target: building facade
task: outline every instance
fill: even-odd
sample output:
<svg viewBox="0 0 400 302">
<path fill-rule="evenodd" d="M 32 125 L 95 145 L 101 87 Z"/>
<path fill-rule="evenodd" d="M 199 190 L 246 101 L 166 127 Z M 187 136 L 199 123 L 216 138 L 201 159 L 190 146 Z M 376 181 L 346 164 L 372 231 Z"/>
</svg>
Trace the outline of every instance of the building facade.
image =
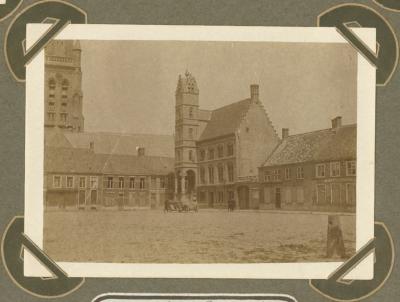
<svg viewBox="0 0 400 302">
<path fill-rule="evenodd" d="M 86 149 L 79 148 L 55 148 L 47 147 L 45 151 L 44 197 L 46 207 L 99 208 L 115 207 L 126 208 L 158 208 L 163 207 L 166 199 L 171 199 L 173 192 L 173 175 L 174 159 L 170 158 L 151 156 L 145 156 L 145 150 L 139 148 L 137 156 L 129 155 L 120 155 L 100 154 L 93 152 L 93 145 Z"/>
<path fill-rule="evenodd" d="M 332 128 L 328 129 L 290 136 L 288 129 L 282 129 L 282 141 L 259 170 L 260 188 L 260 208 L 267 209 L 328 211 L 342 211 L 355 212 L 356 201 L 356 125 L 342 125 L 341 116 L 332 120 Z"/>
<path fill-rule="evenodd" d="M 82 87 L 81 56 L 81 49 L 79 41 L 69 41 L 53 40 L 46 46 L 45 53 L 45 92 L 44 120 L 46 128 L 52 128 L 56 127 L 67 131 L 80 132 L 84 131 L 84 119 L 82 105 L 83 98 Z"/>
<path fill-rule="evenodd" d="M 244 209 L 257 207 L 259 202 L 258 173 L 258 168 L 265 160 L 265 156 L 275 148 L 279 141 L 278 137 L 259 98 L 259 86 L 255 85 L 250 85 L 250 98 L 213 110 L 205 110 L 199 109 L 199 90 L 195 78 L 187 71 L 184 77 L 179 76 L 176 94 L 175 169 L 176 182 L 175 191 L 178 199 L 190 199 L 195 194 L 200 206 L 205 207 L 226 207 L 228 200 L 234 199 L 238 207 Z"/>
</svg>

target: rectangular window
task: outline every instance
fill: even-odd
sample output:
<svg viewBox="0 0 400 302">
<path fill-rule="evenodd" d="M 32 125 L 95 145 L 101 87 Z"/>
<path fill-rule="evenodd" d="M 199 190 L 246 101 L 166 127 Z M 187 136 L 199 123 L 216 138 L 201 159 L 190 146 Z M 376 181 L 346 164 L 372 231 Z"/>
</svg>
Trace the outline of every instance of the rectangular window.
<svg viewBox="0 0 400 302">
<path fill-rule="evenodd" d="M 287 187 L 283 188 L 284 195 L 284 199 L 285 203 L 289 203 L 288 204 L 292 203 L 291 188 L 292 187 Z"/>
<path fill-rule="evenodd" d="M 142 177 L 140 179 L 140 189 L 145 189 L 145 179 L 146 178 Z"/>
<path fill-rule="evenodd" d="M 51 112 L 48 112 L 48 120 L 50 121 L 54 121 L 55 119 L 55 113 Z"/>
<path fill-rule="evenodd" d="M 204 167 L 201 167 L 200 170 L 200 180 L 201 184 L 205 184 L 206 183 L 205 176 L 205 171 Z"/>
<path fill-rule="evenodd" d="M 325 184 L 319 184 L 321 185 L 317 185 L 317 203 L 320 204 L 325 204 L 326 202 L 326 188 Z"/>
<path fill-rule="evenodd" d="M 232 143 L 230 143 L 229 145 L 228 143 L 227 150 L 227 156 L 233 156 L 234 154 L 234 147 Z"/>
<path fill-rule="evenodd" d="M 347 161 L 346 164 L 346 175 L 349 176 L 356 176 L 356 162 L 354 161 Z"/>
<path fill-rule="evenodd" d="M 330 173 L 331 177 L 336 177 L 340 176 L 340 162 L 332 162 L 330 165 Z"/>
<path fill-rule="evenodd" d="M 213 160 L 214 158 L 214 148 L 213 150 L 212 148 L 208 150 L 208 158 L 209 160 Z"/>
<path fill-rule="evenodd" d="M 228 166 L 228 180 L 229 182 L 233 182 L 234 180 L 234 167 L 232 163 L 229 163 Z"/>
<path fill-rule="evenodd" d="M 73 188 L 73 180 L 74 180 L 73 176 L 67 176 L 66 181 L 66 187 L 69 188 Z"/>
<path fill-rule="evenodd" d="M 200 151 L 200 161 L 204 161 L 205 159 L 205 151 L 206 150 L 202 149 Z"/>
<path fill-rule="evenodd" d="M 346 203 L 350 205 L 355 205 L 356 203 L 356 187 L 355 183 L 350 183 L 346 184 Z"/>
<path fill-rule="evenodd" d="M 299 185 L 296 189 L 296 199 L 297 203 L 304 203 L 304 188 L 300 186 Z"/>
<path fill-rule="evenodd" d="M 325 164 L 319 164 L 317 165 L 316 166 L 316 176 L 317 178 L 321 178 L 325 177 Z"/>
<path fill-rule="evenodd" d="M 290 168 L 285 168 L 285 179 L 288 180 L 291 178 L 290 172 Z"/>
<path fill-rule="evenodd" d="M 98 177 L 96 176 L 91 176 L 90 179 L 90 188 L 95 189 L 99 188 L 98 187 Z"/>
<path fill-rule="evenodd" d="M 302 167 L 297 167 L 296 172 L 296 178 L 299 179 L 304 179 L 304 168 Z"/>
<path fill-rule="evenodd" d="M 272 173 L 273 175 L 272 174 L 273 181 L 280 181 L 281 179 L 281 171 L 280 169 L 276 169 L 272 171 Z"/>
<path fill-rule="evenodd" d="M 62 122 L 66 122 L 67 120 L 67 113 L 60 113 L 60 119 Z"/>
<path fill-rule="evenodd" d="M 340 184 L 338 183 L 332 183 L 331 186 L 331 203 L 335 205 L 340 205 L 342 203 L 341 200 L 341 193 Z"/>
<path fill-rule="evenodd" d="M 165 177 L 160 177 L 160 188 L 165 188 L 166 186 L 166 184 Z"/>
<path fill-rule="evenodd" d="M 130 189 L 134 189 L 135 187 L 135 177 L 130 177 L 129 182 L 129 187 Z"/>
<path fill-rule="evenodd" d="M 80 177 L 79 180 L 79 187 L 82 188 L 86 188 L 86 177 Z"/>
<path fill-rule="evenodd" d="M 218 157 L 221 158 L 223 157 L 223 147 L 224 146 L 220 145 L 218 147 Z"/>
<path fill-rule="evenodd" d="M 193 139 L 193 128 L 189 128 L 189 138 L 192 139 Z"/>
<path fill-rule="evenodd" d="M 106 188 L 113 188 L 113 177 L 107 177 Z"/>
<path fill-rule="evenodd" d="M 124 187 L 124 177 L 119 177 L 118 182 L 118 187 L 121 189 L 125 188 Z"/>
<path fill-rule="evenodd" d="M 189 159 L 190 161 L 194 161 L 193 151 L 191 150 L 189 150 Z"/>
<path fill-rule="evenodd" d="M 218 201 L 219 203 L 223 203 L 223 200 L 224 196 L 223 191 L 219 191 L 218 194 Z"/>
<path fill-rule="evenodd" d="M 151 188 L 156 188 L 156 178 L 155 177 L 151 177 Z"/>
<path fill-rule="evenodd" d="M 214 184 L 214 169 L 213 167 L 209 167 L 208 169 L 209 173 L 209 182 L 210 184 Z"/>
<path fill-rule="evenodd" d="M 268 170 L 264 172 L 264 181 L 266 182 L 270 182 L 271 180 L 271 175 L 269 170 Z"/>
<path fill-rule="evenodd" d="M 218 179 L 219 183 L 223 183 L 224 179 L 224 170 L 222 165 L 219 165 L 218 168 Z"/>
<path fill-rule="evenodd" d="M 61 176 L 54 176 L 53 179 L 53 187 L 56 188 L 61 188 Z"/>
</svg>

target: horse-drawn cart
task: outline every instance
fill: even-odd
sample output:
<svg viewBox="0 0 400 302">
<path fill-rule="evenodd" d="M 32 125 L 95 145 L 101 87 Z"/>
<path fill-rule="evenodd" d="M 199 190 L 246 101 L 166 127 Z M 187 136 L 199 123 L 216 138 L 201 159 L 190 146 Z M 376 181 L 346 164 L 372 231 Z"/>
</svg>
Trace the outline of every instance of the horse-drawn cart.
<svg viewBox="0 0 400 302">
<path fill-rule="evenodd" d="M 198 210 L 197 202 L 195 201 L 180 201 L 166 200 L 164 210 L 164 212 L 188 212 L 192 211 L 197 212 Z"/>
</svg>

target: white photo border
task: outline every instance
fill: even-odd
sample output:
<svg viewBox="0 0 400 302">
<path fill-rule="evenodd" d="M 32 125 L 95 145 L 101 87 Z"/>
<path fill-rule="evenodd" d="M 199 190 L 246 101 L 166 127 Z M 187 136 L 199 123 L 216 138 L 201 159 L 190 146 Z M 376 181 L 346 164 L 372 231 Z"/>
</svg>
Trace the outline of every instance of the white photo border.
<svg viewBox="0 0 400 302">
<path fill-rule="evenodd" d="M 324 43 L 349 43 L 335 28 L 313 27 L 250 27 L 228 26 L 179 26 L 157 25 L 103 25 L 87 24 L 81 25 L 69 24 L 54 39 L 59 40 L 150 40 L 165 41 L 169 40 L 180 41 L 246 41 Z M 327 279 L 343 262 L 284 263 L 234 264 L 181 264 L 93 263 L 56 262 L 70 277 L 126 277 L 149 278 L 243 278 L 266 279 Z M 25 233 L 34 243 L 43 249 L 43 226 L 44 204 L 43 199 L 44 121 L 44 50 L 42 50 L 26 65 L 26 109 L 25 170 Z M 356 194 L 356 251 L 374 237 L 374 181 L 375 159 L 375 95 L 376 69 L 362 54 L 358 53 L 357 94 L 357 161 Z M 50 273 L 28 252 L 24 253 L 24 276 L 47 277 Z M 371 254 L 345 277 L 349 279 L 372 279 L 374 258 Z M 51 24 L 28 24 L 26 45 L 28 50 L 49 28 Z M 356 28 L 352 31 L 372 50 L 376 50 L 376 34 L 374 28 Z"/>
</svg>

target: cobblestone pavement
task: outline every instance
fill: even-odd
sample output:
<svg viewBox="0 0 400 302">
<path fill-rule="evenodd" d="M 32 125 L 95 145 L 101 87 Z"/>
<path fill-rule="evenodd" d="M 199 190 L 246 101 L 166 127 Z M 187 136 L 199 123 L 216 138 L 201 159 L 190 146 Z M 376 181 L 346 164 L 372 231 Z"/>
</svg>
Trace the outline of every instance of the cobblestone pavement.
<svg viewBox="0 0 400 302">
<path fill-rule="evenodd" d="M 44 249 L 55 261 L 94 262 L 115 262 L 136 263 L 140 262 L 171 263 L 243 263 L 336 261 L 339 259 L 325 259 L 328 215 L 291 213 L 278 213 L 247 211 L 228 212 L 224 210 L 213 211 L 201 210 L 197 213 L 164 213 L 160 210 L 118 211 L 86 211 L 57 211 L 45 212 Z M 355 216 L 348 215 L 340 217 L 347 255 L 351 255 L 355 249 Z"/>
</svg>

